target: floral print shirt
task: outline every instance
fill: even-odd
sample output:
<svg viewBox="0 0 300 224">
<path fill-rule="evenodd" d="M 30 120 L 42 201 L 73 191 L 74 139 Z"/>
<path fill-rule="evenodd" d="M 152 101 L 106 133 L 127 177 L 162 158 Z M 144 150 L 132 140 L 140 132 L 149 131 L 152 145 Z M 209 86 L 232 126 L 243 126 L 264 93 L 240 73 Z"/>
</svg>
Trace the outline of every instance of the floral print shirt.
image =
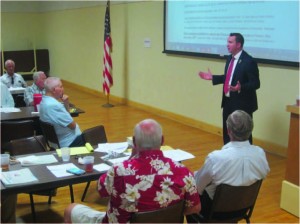
<svg viewBox="0 0 300 224">
<path fill-rule="evenodd" d="M 184 198 L 186 207 L 192 207 L 200 203 L 200 201 L 193 175 L 186 167 L 180 163 L 172 161 L 171 159 L 164 157 L 162 151 L 158 150 L 149 150 L 140 152 L 138 157 L 123 162 L 114 166 L 105 174 L 100 177 L 98 184 L 98 188 L 99 194 L 103 197 L 111 196 L 108 206 L 105 218 L 103 219 L 103 223 L 129 223 L 132 213 L 160 209 L 175 204 Z"/>
</svg>

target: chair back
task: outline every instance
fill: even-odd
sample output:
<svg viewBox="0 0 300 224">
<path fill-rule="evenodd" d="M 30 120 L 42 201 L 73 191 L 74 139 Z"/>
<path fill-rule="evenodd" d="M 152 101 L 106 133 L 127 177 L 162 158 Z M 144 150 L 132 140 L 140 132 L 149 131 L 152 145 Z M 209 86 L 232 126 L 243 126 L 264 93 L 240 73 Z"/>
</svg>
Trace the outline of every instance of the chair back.
<svg viewBox="0 0 300 224">
<path fill-rule="evenodd" d="M 38 120 L 40 121 L 40 125 L 44 136 L 48 147 L 51 149 L 49 150 L 54 150 L 60 148 L 61 148 L 59 142 L 58 138 L 56 134 L 55 129 L 53 125 L 47 122 L 42 122 L 44 121 Z"/>
<path fill-rule="evenodd" d="M 15 107 L 25 107 L 27 106 L 24 100 L 24 94 L 19 94 L 15 96 L 14 99 L 15 103 Z"/>
<path fill-rule="evenodd" d="M 215 218 L 217 213 L 230 213 L 230 217 L 223 218 L 229 221 L 238 221 L 244 219 L 248 222 L 250 222 L 250 218 L 261 186 L 263 180 L 259 180 L 249 186 L 231 186 L 226 184 L 222 184 L 217 186 L 213 201 L 209 218 L 216 222 Z"/>
<path fill-rule="evenodd" d="M 103 125 L 100 125 L 84 130 L 83 133 L 84 140 L 89 143 L 93 146 L 98 145 L 100 143 L 105 143 L 107 142 L 107 138 L 104 126 Z"/>
<path fill-rule="evenodd" d="M 183 215 L 184 209 L 184 200 L 181 200 L 180 202 L 170 206 L 158 210 L 141 212 L 133 213 L 133 214 L 130 221 L 132 223 L 183 223 L 184 217 L 184 213 Z"/>
<path fill-rule="evenodd" d="M 34 136 L 34 124 L 33 120 L 22 120 L 18 121 L 2 121 L 1 124 L 1 140 L 2 146 L 12 140 L 17 139 Z"/>
<path fill-rule="evenodd" d="M 37 135 L 39 136 L 36 136 L 25 138 L 13 140 L 11 140 L 8 144 L 7 148 L 9 149 L 10 155 L 14 156 L 28 154 L 43 152 L 47 151 L 46 150 L 46 142 L 43 136 L 41 135 Z"/>
</svg>

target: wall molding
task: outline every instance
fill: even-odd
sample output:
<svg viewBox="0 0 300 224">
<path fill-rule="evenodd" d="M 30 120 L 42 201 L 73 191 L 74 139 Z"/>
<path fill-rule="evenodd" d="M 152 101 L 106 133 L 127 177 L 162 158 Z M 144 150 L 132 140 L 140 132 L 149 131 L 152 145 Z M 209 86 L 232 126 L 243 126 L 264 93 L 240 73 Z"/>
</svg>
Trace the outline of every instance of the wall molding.
<svg viewBox="0 0 300 224">
<path fill-rule="evenodd" d="M 111 95 L 109 100 L 117 103 L 134 107 L 154 114 L 159 116 L 166 117 L 170 119 L 195 128 L 214 134 L 222 136 L 222 128 L 217 127 L 198 120 L 197 120 L 177 114 L 157 108 L 122 98 Z M 259 146 L 268 152 L 279 156 L 286 157 L 287 153 L 287 148 L 283 146 L 257 138 L 253 138 L 253 143 Z M 86 87 L 64 80 L 62 80 L 64 86 L 69 86 L 67 87 L 75 88 L 98 97 L 105 98 L 107 97 L 103 92 Z"/>
</svg>

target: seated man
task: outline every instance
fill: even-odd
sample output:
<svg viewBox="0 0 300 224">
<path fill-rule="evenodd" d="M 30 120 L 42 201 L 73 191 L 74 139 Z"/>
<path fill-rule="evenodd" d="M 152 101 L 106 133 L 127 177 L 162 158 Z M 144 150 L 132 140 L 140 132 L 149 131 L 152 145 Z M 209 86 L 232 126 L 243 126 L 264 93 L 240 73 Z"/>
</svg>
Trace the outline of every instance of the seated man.
<svg viewBox="0 0 300 224">
<path fill-rule="evenodd" d="M 12 95 L 8 89 L 6 85 L 1 82 L 1 103 L 0 101 L 1 105 L 0 106 L 4 108 L 7 107 L 14 107 L 15 105 L 14 99 L 13 99 Z"/>
<path fill-rule="evenodd" d="M 24 89 L 27 85 L 23 78 L 20 74 L 14 73 L 15 68 L 15 64 L 13 60 L 9 59 L 6 61 L 5 62 L 5 68 L 7 72 L 1 76 L 1 82 L 5 84 L 8 88 L 13 87 L 24 87 Z"/>
<path fill-rule="evenodd" d="M 64 91 L 62 83 L 60 79 L 56 77 L 50 77 L 45 80 L 44 86 L 46 92 L 42 99 L 40 106 L 40 119 L 45 122 L 51 123 L 54 127 L 61 147 L 69 147 L 84 146 L 85 144 L 81 131 L 77 123 L 74 121 L 69 112 L 69 103 L 68 96 L 64 94 L 63 90 Z M 60 99 L 63 103 L 63 104 L 59 101 Z"/>
<path fill-rule="evenodd" d="M 24 100 L 27 106 L 33 106 L 34 104 L 33 94 L 40 94 L 45 95 L 44 82 L 46 79 L 47 78 L 44 72 L 40 71 L 33 73 L 33 84 L 30 86 L 26 87 L 24 94 Z"/>
<path fill-rule="evenodd" d="M 181 164 L 173 161 L 171 159 L 164 157 L 160 147 L 163 143 L 162 128 L 157 122 L 151 119 L 147 119 L 142 121 L 135 126 L 133 140 L 134 148 L 130 159 L 114 166 L 105 174 L 99 177 L 98 190 L 101 197 L 111 197 L 106 212 L 100 212 L 86 206 L 74 203 L 68 206 L 65 210 L 65 223 L 129 223 L 132 213 L 159 209 L 167 207 L 177 203 L 181 200 L 185 200 L 185 209 L 184 214 L 191 214 L 200 211 L 200 203 L 193 175 L 188 169 Z"/>
<path fill-rule="evenodd" d="M 217 185 L 224 184 L 235 186 L 248 186 L 261 179 L 265 178 L 270 170 L 264 150 L 260 147 L 251 145 L 248 140 L 253 128 L 253 122 L 251 117 L 246 112 L 238 110 L 230 114 L 226 121 L 230 142 L 223 146 L 221 150 L 216 150 L 208 154 L 203 167 L 199 171 L 195 173 L 195 177 L 198 191 L 200 195 L 200 199 L 202 204 L 201 215 L 206 218 L 209 213 L 210 208 Z M 193 222 L 192 216 L 187 217 L 188 222 Z"/>
</svg>

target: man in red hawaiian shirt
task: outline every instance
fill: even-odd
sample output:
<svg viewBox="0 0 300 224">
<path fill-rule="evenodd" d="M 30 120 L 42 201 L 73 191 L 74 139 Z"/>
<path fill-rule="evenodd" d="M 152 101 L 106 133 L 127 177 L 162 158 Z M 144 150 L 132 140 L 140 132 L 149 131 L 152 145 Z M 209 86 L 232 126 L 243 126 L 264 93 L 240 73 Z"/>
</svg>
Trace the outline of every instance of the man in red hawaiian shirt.
<svg viewBox="0 0 300 224">
<path fill-rule="evenodd" d="M 68 206 L 65 211 L 65 223 L 124 223 L 129 222 L 132 214 L 136 212 L 140 212 L 159 209 L 167 207 L 177 203 L 181 200 L 185 200 L 185 209 L 184 214 L 186 215 L 199 212 L 201 207 L 199 198 L 193 174 L 185 167 L 181 164 L 163 156 L 160 147 L 163 143 L 162 127 L 154 120 L 150 119 L 146 119 L 137 124 L 134 130 L 134 136 L 133 138 L 134 148 L 130 159 L 114 166 L 105 174 L 100 177 L 98 185 L 98 190 L 101 197 L 111 196 L 106 212 L 100 212 L 86 206 L 74 203 Z"/>
</svg>

